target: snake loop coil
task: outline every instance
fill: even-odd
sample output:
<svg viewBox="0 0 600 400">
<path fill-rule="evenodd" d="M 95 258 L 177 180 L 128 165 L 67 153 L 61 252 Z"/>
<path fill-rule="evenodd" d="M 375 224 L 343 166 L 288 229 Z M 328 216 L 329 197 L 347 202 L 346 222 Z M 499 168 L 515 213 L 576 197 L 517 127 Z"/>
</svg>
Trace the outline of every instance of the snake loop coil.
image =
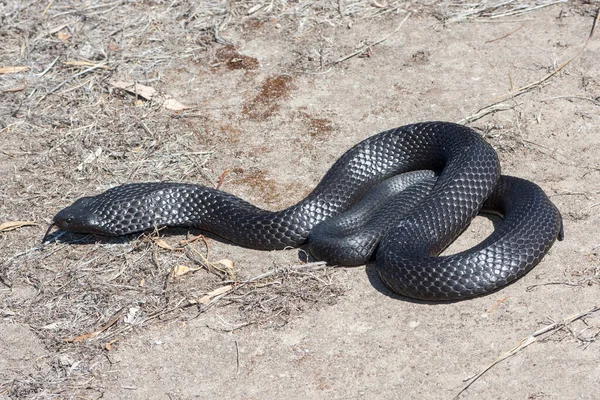
<svg viewBox="0 0 600 400">
<path fill-rule="evenodd" d="M 467 298 L 493 291 L 523 276 L 541 260 L 557 238 L 563 239 L 562 220 L 559 212 L 538 185 L 519 178 L 501 175 L 498 157 L 494 149 L 470 128 L 447 122 L 427 122 L 404 126 L 380 133 L 357 144 L 337 160 L 311 194 L 295 205 L 277 212 L 263 210 L 233 195 L 204 186 L 167 182 L 128 184 L 116 187 L 96 196 L 81 198 L 54 216 L 53 226 L 69 231 L 114 236 L 123 235 L 163 226 L 193 227 L 209 231 L 246 247 L 268 250 L 308 244 L 311 253 L 317 258 L 339 265 L 359 265 L 375 258 L 377 271 L 385 284 L 396 293 L 417 299 L 444 300 Z M 472 249 L 448 256 L 438 256 L 468 225 L 481 210 L 499 213 L 504 218 L 491 235 Z"/>
</svg>

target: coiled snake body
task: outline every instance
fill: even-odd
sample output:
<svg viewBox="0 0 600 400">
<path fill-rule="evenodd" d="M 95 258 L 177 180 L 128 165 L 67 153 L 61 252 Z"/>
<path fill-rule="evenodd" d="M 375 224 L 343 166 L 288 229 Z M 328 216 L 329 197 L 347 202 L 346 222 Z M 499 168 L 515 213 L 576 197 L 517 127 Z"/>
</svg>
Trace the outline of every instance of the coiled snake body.
<svg viewBox="0 0 600 400">
<path fill-rule="evenodd" d="M 81 198 L 54 216 L 53 225 L 65 230 L 114 236 L 128 234 L 162 226 L 187 226 L 207 230 L 246 247 L 269 250 L 307 244 L 314 256 L 334 264 L 351 265 L 361 264 L 375 257 L 377 270 L 384 283 L 396 293 L 418 299 L 447 300 L 471 297 L 497 289 L 523 276 L 541 260 L 557 238 L 563 236 L 561 214 L 538 186 L 526 180 L 501 175 L 498 157 L 492 147 L 470 128 L 446 122 L 427 122 L 400 127 L 380 133 L 357 144 L 337 160 L 311 194 L 298 203 L 282 211 L 266 211 L 228 193 L 198 185 L 165 182 L 127 184 L 113 188 L 97 196 Z M 438 256 L 468 225 L 482 208 L 503 215 L 503 221 L 489 237 L 472 249 L 450 256 Z"/>
</svg>

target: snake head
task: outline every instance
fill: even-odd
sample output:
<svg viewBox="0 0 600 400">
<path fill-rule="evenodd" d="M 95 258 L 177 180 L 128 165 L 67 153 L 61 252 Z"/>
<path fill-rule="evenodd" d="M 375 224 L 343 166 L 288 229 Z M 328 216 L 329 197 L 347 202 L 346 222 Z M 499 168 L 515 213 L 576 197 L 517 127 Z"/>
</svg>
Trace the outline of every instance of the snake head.
<svg viewBox="0 0 600 400">
<path fill-rule="evenodd" d="M 126 184 L 115 187 L 93 197 L 84 197 L 77 200 L 71 205 L 57 213 L 48 231 L 55 227 L 61 230 L 80 233 L 87 233 L 106 236 L 120 236 L 169 225 L 191 225 L 178 214 L 178 208 L 173 205 L 181 195 L 176 189 L 181 187 L 183 192 L 195 186 L 161 182 L 142 183 Z M 47 232 L 43 242 L 49 237 Z"/>
<path fill-rule="evenodd" d="M 58 212 L 53 219 L 52 225 L 57 227 L 58 229 L 72 232 L 85 233 L 102 234 L 106 235 L 107 233 L 102 230 L 98 218 L 89 206 L 93 199 L 92 197 L 84 197 L 77 200 L 71 205 Z"/>
</svg>

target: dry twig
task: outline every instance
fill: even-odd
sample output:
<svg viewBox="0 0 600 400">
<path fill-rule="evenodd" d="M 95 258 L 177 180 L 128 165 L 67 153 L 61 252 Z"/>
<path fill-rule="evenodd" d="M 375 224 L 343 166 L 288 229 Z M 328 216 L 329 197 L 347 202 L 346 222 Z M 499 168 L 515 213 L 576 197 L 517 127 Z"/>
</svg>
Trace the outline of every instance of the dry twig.
<svg viewBox="0 0 600 400">
<path fill-rule="evenodd" d="M 411 14 L 411 12 L 409 12 L 394 31 L 390 34 L 370 44 L 363 46 L 359 49 L 337 60 L 330 63 L 330 65 L 335 65 L 354 57 L 361 54 L 375 46 L 387 40 L 397 33 L 401 28 L 406 21 L 407 21 Z"/>
<path fill-rule="evenodd" d="M 488 371 L 501 362 L 512 356 L 537 341 L 539 337 L 547 333 L 555 331 L 570 324 L 575 321 L 600 310 L 600 303 L 591 308 L 582 312 L 570 316 L 565 318 L 561 321 L 546 326 L 534 332 L 525 338 L 521 340 L 519 344 L 501 355 L 494 361 L 484 369 L 476 375 L 468 379 L 468 383 L 461 389 L 453 399 L 456 400 L 464 392 L 476 381 Z"/>
<path fill-rule="evenodd" d="M 600 17 L 600 8 L 596 14 L 589 34 L 581 49 L 572 57 L 560 65 L 550 73 L 538 80 L 525 85 L 515 90 L 493 99 L 491 100 L 494 104 L 514 98 L 523 94 L 534 88 L 539 87 L 544 83 L 564 69 L 568 65 L 577 58 L 584 52 L 593 36 Z"/>
<path fill-rule="evenodd" d="M 560 65 L 554 70 L 539 80 L 532 82 L 506 94 L 490 100 L 493 103 L 480 109 L 474 113 L 457 121 L 457 123 L 464 124 L 468 124 L 477 120 L 485 116 L 496 112 L 509 110 L 515 108 L 515 105 L 503 104 L 506 101 L 519 96 L 535 88 L 540 86 L 562 70 L 574 60 L 582 54 L 586 48 L 594 34 L 597 25 L 600 18 L 600 9 L 599 9 L 593 22 L 589 35 L 581 49 L 571 58 Z"/>
</svg>

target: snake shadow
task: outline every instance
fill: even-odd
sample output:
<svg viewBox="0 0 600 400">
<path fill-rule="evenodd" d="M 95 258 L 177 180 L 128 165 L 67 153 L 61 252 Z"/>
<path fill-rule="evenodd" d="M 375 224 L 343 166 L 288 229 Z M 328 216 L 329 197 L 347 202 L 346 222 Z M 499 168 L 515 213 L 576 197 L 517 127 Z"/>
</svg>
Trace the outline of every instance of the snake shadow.
<svg viewBox="0 0 600 400">
<path fill-rule="evenodd" d="M 382 281 L 377 271 L 375 261 L 371 261 L 365 264 L 365 270 L 368 279 L 372 286 L 381 294 L 393 299 L 418 304 L 436 305 L 441 303 L 446 304 L 451 303 L 456 301 L 448 301 L 442 302 L 419 300 L 400 295 L 390 290 Z M 298 247 L 298 257 L 301 262 L 307 263 L 320 261 L 312 256 L 309 251 L 307 246 Z M 360 266 L 346 266 L 341 265 L 333 267 L 346 269 L 363 268 Z"/>
<path fill-rule="evenodd" d="M 420 300 L 407 297 L 398 294 L 390 290 L 383 282 L 379 276 L 374 262 L 368 262 L 365 269 L 369 281 L 374 288 L 383 295 L 393 299 L 416 304 L 429 305 L 441 305 L 459 302 L 462 300 L 429 301 L 427 300 Z"/>
<path fill-rule="evenodd" d="M 106 244 L 124 244 L 133 242 L 137 240 L 141 241 L 151 236 L 153 231 L 149 230 L 144 232 L 121 236 L 106 236 L 94 234 L 87 234 L 57 230 L 47 235 L 42 244 L 44 246 L 57 242 L 72 245 L 88 245 L 97 243 Z M 238 247 L 242 247 L 230 241 L 210 232 L 192 228 L 186 228 L 171 227 L 160 230 L 160 237 L 166 237 L 177 236 L 181 237 L 202 235 L 206 238 L 225 244 Z"/>
</svg>

